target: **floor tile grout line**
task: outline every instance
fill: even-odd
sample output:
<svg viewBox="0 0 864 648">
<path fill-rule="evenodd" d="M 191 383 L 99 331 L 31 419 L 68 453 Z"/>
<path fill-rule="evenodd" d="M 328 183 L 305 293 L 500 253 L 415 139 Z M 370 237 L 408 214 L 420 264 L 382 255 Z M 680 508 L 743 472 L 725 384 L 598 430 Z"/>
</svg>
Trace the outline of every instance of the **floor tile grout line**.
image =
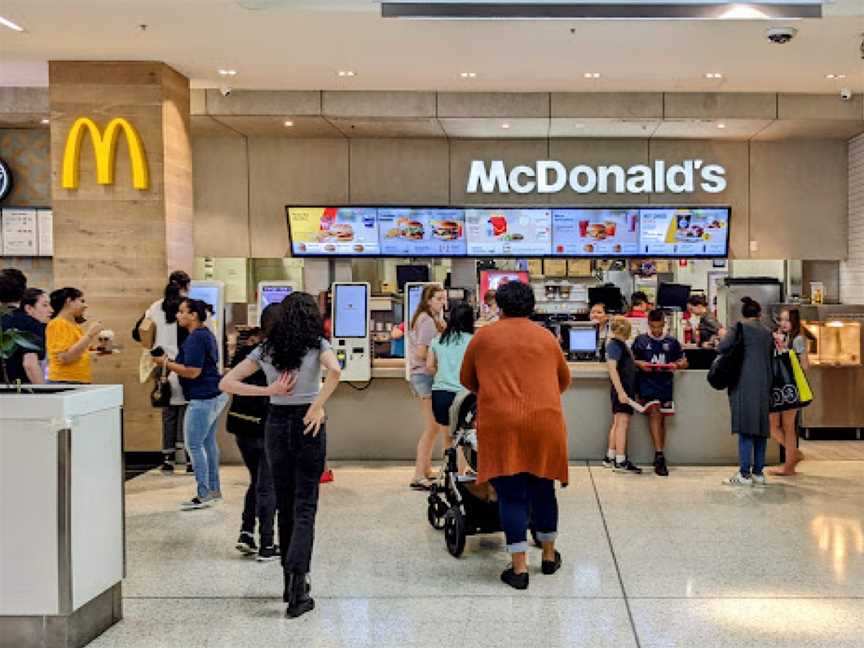
<svg viewBox="0 0 864 648">
<path fill-rule="evenodd" d="M 593 490 L 610 551 L 623 597 L 624 604 L 636 644 L 636 648 L 641 648 L 641 642 L 636 628 L 618 560 L 614 548 L 602 504 L 600 500 L 599 493 L 594 477 L 592 467 L 589 461 L 585 461 L 586 466 Z"/>
<path fill-rule="evenodd" d="M 769 601 L 782 600 L 805 601 L 851 601 L 864 600 L 864 596 L 730 596 L 628 596 L 629 601 L 650 601 L 654 600 L 671 601 L 694 601 L 717 600 L 742 601 Z M 422 600 L 445 599 L 472 599 L 501 598 L 500 593 L 490 593 L 486 594 L 465 594 L 393 595 L 348 596 L 334 595 L 326 596 L 316 595 L 316 599 L 327 600 Z M 184 595 L 164 596 L 154 595 L 152 596 L 124 596 L 123 599 L 128 601 L 137 600 L 217 600 L 282 601 L 281 596 L 244 596 Z M 624 600 L 623 596 L 578 596 L 555 594 L 533 595 L 522 597 L 511 594 L 511 598 L 526 600 L 534 599 L 547 600 L 547 599 L 580 601 L 585 600 Z"/>
</svg>

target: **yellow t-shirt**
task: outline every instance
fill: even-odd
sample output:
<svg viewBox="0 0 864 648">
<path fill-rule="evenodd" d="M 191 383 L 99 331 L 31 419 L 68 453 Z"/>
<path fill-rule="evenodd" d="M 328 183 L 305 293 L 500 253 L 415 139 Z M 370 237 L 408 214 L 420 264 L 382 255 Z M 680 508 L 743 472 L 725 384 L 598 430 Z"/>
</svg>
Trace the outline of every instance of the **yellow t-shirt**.
<svg viewBox="0 0 864 648">
<path fill-rule="evenodd" d="M 92 379 L 89 351 L 85 351 L 78 360 L 70 364 L 61 364 L 57 358 L 58 354 L 66 351 L 78 342 L 84 335 L 80 327 L 61 317 L 57 317 L 49 322 L 46 329 L 46 347 L 49 363 L 48 380 L 58 382 L 68 382 L 91 383 Z"/>
</svg>

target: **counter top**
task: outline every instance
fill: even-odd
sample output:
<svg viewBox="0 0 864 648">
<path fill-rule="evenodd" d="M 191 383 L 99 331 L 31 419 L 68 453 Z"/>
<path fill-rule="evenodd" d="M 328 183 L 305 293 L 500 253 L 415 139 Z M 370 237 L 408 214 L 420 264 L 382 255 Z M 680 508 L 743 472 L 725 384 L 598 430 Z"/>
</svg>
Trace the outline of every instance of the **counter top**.
<svg viewBox="0 0 864 648">
<path fill-rule="evenodd" d="M 27 385 L 26 390 L 21 393 L 12 393 L 6 390 L 0 396 L 0 409 L 2 409 L 2 419 L 65 419 L 107 409 L 123 407 L 123 385 Z"/>
</svg>

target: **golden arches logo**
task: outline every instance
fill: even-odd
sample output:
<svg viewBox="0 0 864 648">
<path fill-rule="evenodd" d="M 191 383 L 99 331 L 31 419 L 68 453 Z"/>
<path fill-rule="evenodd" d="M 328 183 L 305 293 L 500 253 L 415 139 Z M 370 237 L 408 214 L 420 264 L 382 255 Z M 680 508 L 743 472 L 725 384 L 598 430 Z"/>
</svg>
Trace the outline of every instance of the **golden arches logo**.
<svg viewBox="0 0 864 648">
<path fill-rule="evenodd" d="M 147 164 L 141 139 L 134 127 L 125 119 L 117 117 L 109 122 L 103 134 L 93 120 L 84 116 L 76 120 L 69 132 L 64 150 L 61 186 L 67 189 L 78 189 L 79 182 L 80 153 L 84 135 L 89 133 L 93 148 L 96 165 L 96 183 L 104 185 L 113 184 L 117 142 L 120 132 L 125 135 L 129 150 L 133 185 L 136 189 L 143 190 L 149 188 L 149 177 Z"/>
</svg>

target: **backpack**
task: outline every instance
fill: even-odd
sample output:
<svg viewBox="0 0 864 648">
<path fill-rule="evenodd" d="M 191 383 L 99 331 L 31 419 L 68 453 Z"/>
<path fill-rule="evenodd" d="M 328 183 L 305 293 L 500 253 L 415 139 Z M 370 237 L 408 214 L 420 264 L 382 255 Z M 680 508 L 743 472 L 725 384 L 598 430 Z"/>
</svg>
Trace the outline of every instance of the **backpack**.
<svg viewBox="0 0 864 648">
<path fill-rule="evenodd" d="M 743 333 L 743 325 L 739 322 L 736 326 L 734 333 L 735 337 L 732 347 L 726 352 L 718 355 L 712 363 L 707 376 L 708 383 L 716 390 L 733 389 L 739 382 L 743 360 L 744 346 Z"/>
</svg>

